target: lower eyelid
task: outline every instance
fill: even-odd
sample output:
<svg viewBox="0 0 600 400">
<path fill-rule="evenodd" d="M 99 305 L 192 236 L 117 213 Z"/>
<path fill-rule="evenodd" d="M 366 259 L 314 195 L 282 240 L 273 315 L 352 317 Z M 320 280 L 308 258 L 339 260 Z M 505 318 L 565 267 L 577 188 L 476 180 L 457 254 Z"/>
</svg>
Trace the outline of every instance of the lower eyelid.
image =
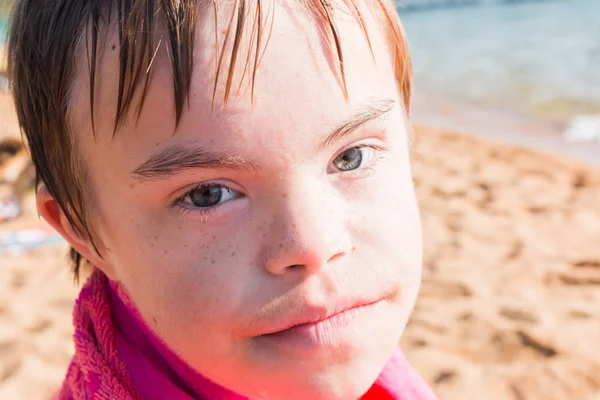
<svg viewBox="0 0 600 400">
<path fill-rule="evenodd" d="M 213 206 L 202 208 L 191 206 L 187 204 L 181 202 L 177 204 L 175 208 L 182 214 L 187 215 L 196 215 L 202 218 L 207 218 L 216 214 L 220 212 L 220 208 L 222 207 L 232 200 L 227 201 Z"/>
</svg>

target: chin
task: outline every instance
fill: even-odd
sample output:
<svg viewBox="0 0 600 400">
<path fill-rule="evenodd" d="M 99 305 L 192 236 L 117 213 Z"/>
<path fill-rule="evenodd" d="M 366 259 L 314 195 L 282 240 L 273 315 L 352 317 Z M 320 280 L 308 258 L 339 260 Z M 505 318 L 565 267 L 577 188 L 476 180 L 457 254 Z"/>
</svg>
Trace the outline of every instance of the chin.
<svg viewBox="0 0 600 400">
<path fill-rule="evenodd" d="M 387 356 L 381 359 L 358 360 L 346 365 L 333 365 L 320 371 L 307 374 L 303 374 L 300 365 L 297 371 L 291 370 L 286 371 L 287 378 L 277 378 L 264 383 L 270 390 L 257 391 L 259 396 L 249 396 L 254 400 L 353 400 L 358 399 L 367 392 L 376 380 L 387 361 Z M 278 386 L 273 386 L 273 382 L 280 382 Z"/>
</svg>

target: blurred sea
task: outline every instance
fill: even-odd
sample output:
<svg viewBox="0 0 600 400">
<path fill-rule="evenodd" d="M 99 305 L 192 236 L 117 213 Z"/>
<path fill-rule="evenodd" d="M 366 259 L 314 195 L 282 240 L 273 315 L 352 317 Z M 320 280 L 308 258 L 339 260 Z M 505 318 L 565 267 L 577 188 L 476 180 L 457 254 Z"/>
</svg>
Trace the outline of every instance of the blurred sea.
<svg viewBox="0 0 600 400">
<path fill-rule="evenodd" d="M 561 151 L 573 151 L 575 156 L 600 164 L 600 0 L 555 0 L 551 1 L 501 0 L 399 0 L 397 5 L 409 39 L 413 56 L 415 79 L 414 118 L 417 122 L 424 122 L 477 133 L 527 145 Z"/>
</svg>

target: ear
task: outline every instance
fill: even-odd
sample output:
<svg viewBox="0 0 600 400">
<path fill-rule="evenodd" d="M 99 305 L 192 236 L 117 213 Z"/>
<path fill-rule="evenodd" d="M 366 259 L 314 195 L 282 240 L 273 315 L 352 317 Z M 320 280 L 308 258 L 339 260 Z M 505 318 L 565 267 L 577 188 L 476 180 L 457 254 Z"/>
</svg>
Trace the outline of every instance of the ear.
<svg viewBox="0 0 600 400">
<path fill-rule="evenodd" d="M 101 256 L 97 252 L 90 240 L 86 237 L 80 234 L 71 224 L 57 201 L 52 196 L 44 184 L 38 190 L 36 199 L 37 209 L 40 216 L 50 225 L 82 256 L 107 275 L 109 279 L 116 280 L 114 270 L 106 260 Z"/>
</svg>

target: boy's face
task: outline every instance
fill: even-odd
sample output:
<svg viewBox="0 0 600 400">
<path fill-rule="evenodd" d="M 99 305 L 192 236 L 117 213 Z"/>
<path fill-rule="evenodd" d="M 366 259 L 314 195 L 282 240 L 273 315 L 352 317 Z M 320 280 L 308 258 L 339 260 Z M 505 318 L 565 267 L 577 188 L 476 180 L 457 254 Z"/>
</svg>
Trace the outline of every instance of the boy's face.
<svg viewBox="0 0 600 400">
<path fill-rule="evenodd" d="M 74 112 L 74 125 L 93 194 L 89 194 L 96 226 L 103 242 L 102 259 L 91 260 L 126 289 L 149 325 L 184 361 L 215 382 L 254 399 L 349 399 L 359 397 L 374 381 L 400 338 L 417 294 L 421 268 L 421 231 L 411 176 L 407 131 L 386 41 L 369 11 L 364 11 L 375 59 L 371 56 L 365 35 L 354 17 L 340 14 L 337 20 L 342 43 L 349 100 L 344 99 L 334 53 L 319 38 L 320 26 L 282 3 L 276 4 L 272 35 L 256 77 L 254 105 L 251 101 L 246 77 L 239 95 L 238 86 L 244 63 L 236 71 L 229 105 L 222 107 L 224 84 L 219 84 L 213 113 L 211 109 L 216 60 L 213 19 L 201 16 L 197 26 L 196 60 L 189 104 L 174 135 L 172 76 L 165 53 L 158 52 L 150 91 L 139 121 L 127 120 L 113 140 L 111 136 L 118 77 L 118 62 L 110 40 L 101 66 L 97 138 L 93 138 L 88 110 L 82 107 Z M 347 312 L 315 325 L 306 325 L 272 335 L 294 323 L 322 318 L 349 307 L 376 301 L 357 312 Z M 76 104 L 85 104 L 86 91 L 81 83 Z M 221 28 L 229 23 L 229 9 L 219 22 Z"/>
</svg>

